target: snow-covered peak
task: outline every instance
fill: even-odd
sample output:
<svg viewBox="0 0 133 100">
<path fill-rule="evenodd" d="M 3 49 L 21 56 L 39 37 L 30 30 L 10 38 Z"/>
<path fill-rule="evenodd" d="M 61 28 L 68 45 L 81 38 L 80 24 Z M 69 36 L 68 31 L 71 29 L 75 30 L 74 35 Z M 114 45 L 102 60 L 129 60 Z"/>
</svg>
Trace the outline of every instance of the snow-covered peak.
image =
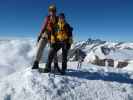
<svg viewBox="0 0 133 100">
<path fill-rule="evenodd" d="M 88 63 L 92 63 L 92 62 L 96 64 L 96 62 L 100 62 L 99 63 L 103 62 L 102 66 L 107 65 L 104 63 L 108 62 L 110 63 L 111 61 L 111 66 L 114 67 L 112 66 L 116 67 L 115 66 L 121 67 L 119 68 L 126 67 L 129 63 L 129 61 L 133 60 L 133 43 L 127 42 L 113 42 L 103 41 L 98 39 L 94 40 L 93 39 L 89 39 L 86 41 L 82 41 L 77 43 L 72 46 L 72 50 L 70 51 L 73 51 L 77 49 L 81 49 L 86 55 L 86 56 L 84 60 L 88 62 Z M 75 57 L 70 56 L 73 58 Z M 117 63 L 117 64 L 115 63 L 116 61 Z"/>
<path fill-rule="evenodd" d="M 76 62 L 71 62 L 70 64 L 69 62 L 69 67 L 66 75 L 62 76 L 61 75 L 57 75 L 53 76 L 53 74 L 49 76 L 49 74 L 45 73 L 38 73 L 37 71 L 33 71 L 29 68 L 26 69 L 20 72 L 14 73 L 13 75 L 9 76 L 5 79 L 3 79 L 0 83 L 0 100 L 132 100 L 133 98 L 133 94 L 132 96 L 133 90 L 133 73 L 123 71 L 118 69 L 106 68 L 101 68 L 97 66 L 83 64 L 82 69 L 78 70 L 76 68 Z"/>
</svg>

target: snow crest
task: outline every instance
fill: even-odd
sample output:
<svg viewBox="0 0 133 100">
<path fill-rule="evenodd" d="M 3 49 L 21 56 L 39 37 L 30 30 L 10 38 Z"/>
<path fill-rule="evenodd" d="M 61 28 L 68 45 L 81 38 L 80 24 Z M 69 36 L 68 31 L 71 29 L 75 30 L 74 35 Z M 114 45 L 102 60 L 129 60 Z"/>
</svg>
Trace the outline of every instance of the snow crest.
<svg viewBox="0 0 133 100">
<path fill-rule="evenodd" d="M 82 69 L 78 70 L 76 70 L 76 62 L 74 62 L 69 63 L 69 68 L 67 74 L 63 76 L 59 75 L 55 75 L 55 77 L 51 76 L 51 77 L 46 73 L 39 73 L 36 71 L 32 71 L 29 68 L 23 71 L 15 73 L 4 80 L 0 82 L 0 100 L 132 100 L 133 98 L 133 73 L 123 72 L 125 71 L 119 70 L 115 70 L 111 68 L 107 69 L 108 68 L 101 68 L 97 66 L 91 65 L 83 65 Z"/>
</svg>

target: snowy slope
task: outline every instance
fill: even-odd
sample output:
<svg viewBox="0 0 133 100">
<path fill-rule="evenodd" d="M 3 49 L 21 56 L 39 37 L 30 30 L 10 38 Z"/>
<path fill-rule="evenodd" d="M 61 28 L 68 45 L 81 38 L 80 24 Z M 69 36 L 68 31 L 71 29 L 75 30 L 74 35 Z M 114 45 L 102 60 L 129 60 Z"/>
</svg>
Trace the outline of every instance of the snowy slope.
<svg viewBox="0 0 133 100">
<path fill-rule="evenodd" d="M 67 75 L 63 76 L 59 75 L 55 75 L 55 77 L 53 77 L 53 75 L 49 77 L 50 76 L 46 73 L 41 73 L 41 74 L 36 71 L 31 71 L 30 67 L 20 72 L 15 73 L 0 81 L 0 100 L 133 100 L 133 72 L 130 72 L 118 69 L 108 68 L 104 68 L 92 65 L 83 64 L 82 68 L 78 70 L 76 68 L 77 63 L 76 62 L 72 62 L 67 65 L 69 65 L 69 69 L 67 73 Z"/>
</svg>

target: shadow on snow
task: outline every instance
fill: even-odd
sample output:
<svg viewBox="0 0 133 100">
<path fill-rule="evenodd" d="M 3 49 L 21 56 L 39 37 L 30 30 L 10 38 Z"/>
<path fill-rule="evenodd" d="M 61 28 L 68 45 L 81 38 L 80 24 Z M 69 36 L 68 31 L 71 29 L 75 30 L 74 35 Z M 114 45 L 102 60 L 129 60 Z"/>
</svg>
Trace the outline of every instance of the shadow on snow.
<svg viewBox="0 0 133 100">
<path fill-rule="evenodd" d="M 121 73 L 107 72 L 102 72 L 104 73 L 98 72 L 91 72 L 85 71 L 75 70 L 69 69 L 66 75 L 69 76 L 80 78 L 84 79 L 93 80 L 101 80 L 111 82 L 125 83 L 129 84 L 133 84 L 133 79 L 130 79 L 130 75 L 126 73 Z"/>
</svg>

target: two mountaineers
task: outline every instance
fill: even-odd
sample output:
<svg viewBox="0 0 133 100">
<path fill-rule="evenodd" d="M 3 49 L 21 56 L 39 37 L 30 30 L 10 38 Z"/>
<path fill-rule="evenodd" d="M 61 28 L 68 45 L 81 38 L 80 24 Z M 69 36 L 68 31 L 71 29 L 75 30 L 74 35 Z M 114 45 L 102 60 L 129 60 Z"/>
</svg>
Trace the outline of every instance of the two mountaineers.
<svg viewBox="0 0 133 100">
<path fill-rule="evenodd" d="M 43 72 L 51 72 L 51 64 L 53 60 L 54 62 L 54 66 L 58 68 L 57 65 L 58 67 L 58 62 L 57 53 L 61 48 L 62 50 L 62 66 L 61 73 L 64 74 L 65 74 L 65 72 L 67 68 L 67 58 L 68 52 L 70 48 L 73 41 L 72 36 L 72 34 L 73 28 L 66 22 L 64 13 L 60 13 L 59 16 L 56 16 L 56 9 L 55 5 L 50 5 L 49 8 L 49 14 L 45 19 L 45 21 L 42 29 L 38 38 L 37 53 L 35 57 L 35 59 L 32 69 L 38 69 L 39 67 L 39 62 L 43 53 L 43 51 L 47 43 L 51 44 L 50 45 L 50 49 L 49 51 L 47 63 L 45 68 Z"/>
<path fill-rule="evenodd" d="M 58 23 L 57 23 L 53 33 L 50 34 L 50 39 L 51 37 L 50 44 L 51 44 L 49 53 L 48 58 L 47 64 L 46 65 L 46 69 L 45 67 L 44 72 L 50 72 L 51 70 L 51 64 L 54 58 L 54 57 L 61 48 L 62 50 L 62 65 L 61 74 L 65 74 L 67 67 L 67 58 L 68 52 L 70 48 L 73 41 L 72 38 L 72 32 L 73 28 L 66 22 L 64 13 L 60 13 L 58 17 Z"/>
</svg>

